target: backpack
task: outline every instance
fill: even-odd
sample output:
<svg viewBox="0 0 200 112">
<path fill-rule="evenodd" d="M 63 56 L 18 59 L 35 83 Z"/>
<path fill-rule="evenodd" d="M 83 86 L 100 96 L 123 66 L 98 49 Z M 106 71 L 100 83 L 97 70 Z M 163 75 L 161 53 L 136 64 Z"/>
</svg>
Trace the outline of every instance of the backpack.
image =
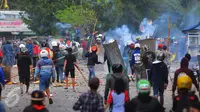
<svg viewBox="0 0 200 112">
<path fill-rule="evenodd" d="M 189 107 L 191 103 L 198 102 L 198 97 L 196 95 L 188 94 L 189 95 L 180 96 L 176 96 L 174 100 L 175 100 L 176 104 L 175 103 L 176 106 L 175 111 L 178 112 L 189 112 Z"/>
</svg>

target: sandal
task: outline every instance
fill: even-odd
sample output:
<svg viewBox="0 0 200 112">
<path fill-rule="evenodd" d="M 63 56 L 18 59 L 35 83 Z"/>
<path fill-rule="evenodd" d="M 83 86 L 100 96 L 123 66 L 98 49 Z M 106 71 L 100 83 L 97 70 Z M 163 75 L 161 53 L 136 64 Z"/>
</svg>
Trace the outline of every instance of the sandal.
<svg viewBox="0 0 200 112">
<path fill-rule="evenodd" d="M 49 100 L 49 104 L 53 104 L 53 101 L 50 97 Z"/>
</svg>

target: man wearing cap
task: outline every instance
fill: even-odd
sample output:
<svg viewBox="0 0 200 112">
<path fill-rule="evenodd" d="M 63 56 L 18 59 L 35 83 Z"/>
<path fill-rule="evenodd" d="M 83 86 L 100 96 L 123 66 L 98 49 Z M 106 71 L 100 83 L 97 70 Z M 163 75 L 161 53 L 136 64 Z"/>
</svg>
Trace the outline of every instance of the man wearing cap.
<svg viewBox="0 0 200 112">
<path fill-rule="evenodd" d="M 103 98 L 97 91 L 97 90 L 99 86 L 99 82 L 100 83 L 98 78 L 94 77 L 90 79 L 88 84 L 90 88 L 90 90 L 88 92 L 84 93 L 79 97 L 78 101 L 74 104 L 73 109 L 77 111 L 80 110 L 82 112 L 104 112 Z"/>
<path fill-rule="evenodd" d="M 44 104 L 45 96 L 43 92 L 38 90 L 36 90 L 32 92 L 31 97 L 31 105 L 27 106 L 23 111 L 24 112 L 49 112 L 47 108 L 46 108 Z"/>
</svg>

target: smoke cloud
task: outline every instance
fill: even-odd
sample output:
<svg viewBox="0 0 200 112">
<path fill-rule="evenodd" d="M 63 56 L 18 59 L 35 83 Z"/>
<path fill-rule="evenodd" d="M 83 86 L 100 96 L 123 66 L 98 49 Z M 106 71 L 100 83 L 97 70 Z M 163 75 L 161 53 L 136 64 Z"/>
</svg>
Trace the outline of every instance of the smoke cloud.
<svg viewBox="0 0 200 112">
<path fill-rule="evenodd" d="M 152 21 L 147 18 L 145 18 L 142 20 L 139 28 L 140 32 L 138 32 L 130 31 L 128 27 L 125 25 L 124 25 L 113 30 L 110 30 L 106 32 L 106 40 L 113 39 L 117 40 L 118 44 L 119 44 L 121 53 L 125 52 L 124 51 L 124 47 L 126 46 L 128 40 L 129 41 L 135 41 L 135 37 L 138 36 L 142 37 L 140 38 L 143 39 L 144 39 L 148 37 L 155 38 L 163 38 L 163 39 L 168 37 L 168 20 L 170 16 L 170 23 L 171 29 L 170 34 L 171 40 L 170 47 L 170 51 L 177 54 L 177 60 L 179 60 L 180 62 L 181 59 L 187 51 L 186 52 L 187 47 L 186 42 L 187 44 L 186 34 L 182 33 L 182 30 L 188 27 L 194 26 L 195 25 L 199 22 L 200 16 L 196 14 L 195 13 L 196 8 L 194 8 L 187 14 L 183 14 L 175 12 L 167 12 L 163 13 L 160 17 L 159 16 L 156 20 Z"/>
</svg>

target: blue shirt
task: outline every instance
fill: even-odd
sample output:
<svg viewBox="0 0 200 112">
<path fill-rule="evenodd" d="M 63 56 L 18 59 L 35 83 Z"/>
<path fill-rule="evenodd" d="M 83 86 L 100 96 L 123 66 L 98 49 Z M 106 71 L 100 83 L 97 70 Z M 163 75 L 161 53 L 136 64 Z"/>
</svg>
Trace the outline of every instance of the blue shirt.
<svg viewBox="0 0 200 112">
<path fill-rule="evenodd" d="M 135 58 L 135 54 L 140 54 L 140 50 L 139 49 L 135 49 L 132 54 L 132 61 L 131 61 L 133 65 L 134 65 L 136 61 Z"/>
<path fill-rule="evenodd" d="M 46 58 L 43 58 L 38 61 L 36 67 L 34 77 L 37 77 L 38 74 L 40 74 L 40 78 L 44 79 L 48 79 L 52 77 L 55 77 L 55 67 L 53 62 L 50 58 L 49 60 L 46 56 Z"/>
<path fill-rule="evenodd" d="M 33 46 L 34 48 L 33 44 L 27 44 L 26 47 L 28 50 L 30 56 L 34 55 L 33 54 Z"/>
</svg>

